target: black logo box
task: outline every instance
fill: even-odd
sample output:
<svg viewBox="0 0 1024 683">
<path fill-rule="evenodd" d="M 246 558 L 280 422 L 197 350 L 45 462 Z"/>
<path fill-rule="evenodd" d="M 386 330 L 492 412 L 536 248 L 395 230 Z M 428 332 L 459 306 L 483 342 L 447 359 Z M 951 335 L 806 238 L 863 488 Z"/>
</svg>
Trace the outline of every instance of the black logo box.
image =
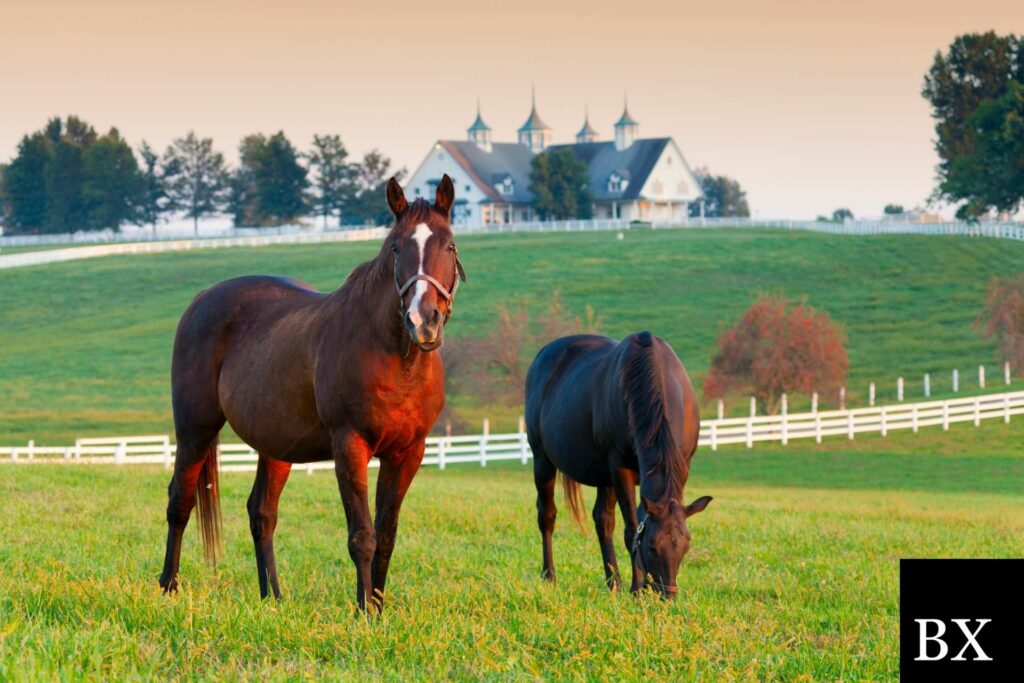
<svg viewBox="0 0 1024 683">
<path fill-rule="evenodd" d="M 1024 559 L 901 559 L 900 564 L 900 650 L 901 681 L 969 680 L 974 681 L 1024 681 Z M 942 659 L 921 661 L 921 625 L 917 620 L 941 620 L 945 630 L 941 637 L 948 650 Z M 975 637 L 977 645 L 991 661 L 984 661 L 954 619 L 967 621 L 964 625 Z M 926 643 L 925 657 L 936 657 L 943 648 L 935 639 Z M 924 625 L 926 635 L 935 636 L 942 627 L 932 621 Z M 963 661 L 953 661 L 964 647 Z M 980 627 L 980 620 L 991 620 Z"/>
</svg>

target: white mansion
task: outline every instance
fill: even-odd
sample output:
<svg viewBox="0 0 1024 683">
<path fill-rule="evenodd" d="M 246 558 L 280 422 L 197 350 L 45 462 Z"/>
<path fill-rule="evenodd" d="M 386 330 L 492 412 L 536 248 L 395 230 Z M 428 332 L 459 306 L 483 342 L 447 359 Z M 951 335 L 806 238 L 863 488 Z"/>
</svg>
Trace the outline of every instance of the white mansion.
<svg viewBox="0 0 1024 683">
<path fill-rule="evenodd" d="M 598 132 L 591 126 L 587 117 L 573 144 L 552 144 L 552 131 L 539 116 L 534 102 L 528 119 L 518 132 L 518 142 L 492 142 L 492 129 L 483 121 L 478 107 L 476 119 L 468 129 L 466 141 L 438 140 L 406 184 L 406 196 L 432 198 L 443 174 L 447 173 L 455 180 L 457 202 L 453 210 L 453 221 L 460 223 L 508 223 L 534 220 L 529 178 L 532 155 L 545 150 L 569 149 L 588 166 L 596 218 L 620 218 L 632 220 L 685 218 L 689 204 L 703 198 L 699 184 L 674 140 L 668 137 L 639 139 L 638 124 L 624 107 L 623 114 L 614 125 L 614 141 L 600 141 Z"/>
</svg>

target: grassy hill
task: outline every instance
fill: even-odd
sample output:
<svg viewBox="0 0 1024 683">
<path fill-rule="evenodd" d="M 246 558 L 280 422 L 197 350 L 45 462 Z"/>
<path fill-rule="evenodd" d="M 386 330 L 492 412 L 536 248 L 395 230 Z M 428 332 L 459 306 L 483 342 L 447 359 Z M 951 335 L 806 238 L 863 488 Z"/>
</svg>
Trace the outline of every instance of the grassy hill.
<svg viewBox="0 0 1024 683">
<path fill-rule="evenodd" d="M 448 335 L 479 335 L 491 328 L 499 304 L 545 307 L 557 288 L 568 309 L 579 314 L 588 303 L 603 319 L 602 330 L 614 337 L 647 328 L 669 340 L 698 382 L 708 366 L 717 334 L 736 319 L 760 290 L 801 297 L 845 324 L 849 340 L 851 401 L 865 394 L 868 381 L 880 381 L 879 400 L 891 398 L 897 375 L 908 377 L 908 396 L 920 395 L 920 375 L 931 370 L 935 391 L 948 390 L 950 369 L 960 367 L 965 388 L 974 383 L 977 363 L 988 361 L 994 375 L 993 350 L 972 328 L 990 277 L 1024 270 L 1024 243 L 979 239 L 909 236 L 848 237 L 784 231 L 696 230 L 632 231 L 620 242 L 614 233 L 532 234 L 463 237 L 459 245 L 471 280 L 459 290 L 459 302 Z M 172 431 L 169 406 L 169 357 L 176 321 L 195 293 L 217 281 L 244 274 L 269 273 L 293 276 L 324 289 L 337 287 L 352 267 L 377 252 L 377 243 L 220 250 L 88 260 L 0 272 L 0 442 L 66 443 L 76 436 Z M 476 406 L 472 418 L 490 415 L 501 418 L 494 428 L 507 428 L 517 412 L 514 407 Z M 454 396 L 455 406 L 470 404 L 469 397 Z"/>
</svg>

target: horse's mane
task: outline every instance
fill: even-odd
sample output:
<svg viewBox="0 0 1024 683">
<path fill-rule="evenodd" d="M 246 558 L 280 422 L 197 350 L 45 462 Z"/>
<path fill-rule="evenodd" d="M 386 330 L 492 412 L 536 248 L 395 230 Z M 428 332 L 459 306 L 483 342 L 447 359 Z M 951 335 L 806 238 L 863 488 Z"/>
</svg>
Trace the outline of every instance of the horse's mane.
<svg viewBox="0 0 1024 683">
<path fill-rule="evenodd" d="M 627 343 L 631 346 L 624 352 L 621 380 L 625 396 L 630 428 L 633 433 L 638 460 L 641 466 L 649 468 L 646 474 L 658 473 L 663 477 L 667 495 L 679 495 L 688 474 L 688 466 L 684 458 L 677 457 L 677 447 L 666 415 L 663 394 L 663 383 L 653 338 L 650 332 L 645 331 L 633 336 Z"/>
</svg>

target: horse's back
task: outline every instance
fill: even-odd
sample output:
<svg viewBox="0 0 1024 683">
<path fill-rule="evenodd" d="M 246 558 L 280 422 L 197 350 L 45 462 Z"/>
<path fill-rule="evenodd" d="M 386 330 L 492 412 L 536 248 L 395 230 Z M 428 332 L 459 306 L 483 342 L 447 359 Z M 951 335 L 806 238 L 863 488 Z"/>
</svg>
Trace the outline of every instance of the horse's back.
<svg viewBox="0 0 1024 683">
<path fill-rule="evenodd" d="M 605 364 L 619 343 L 612 339 L 596 335 L 574 335 L 557 339 L 541 349 L 528 370 L 526 384 L 526 424 L 531 443 L 542 450 L 557 468 L 575 480 L 591 485 L 607 485 L 608 468 L 600 466 L 605 454 L 594 440 L 593 417 L 594 388 Z"/>
</svg>

